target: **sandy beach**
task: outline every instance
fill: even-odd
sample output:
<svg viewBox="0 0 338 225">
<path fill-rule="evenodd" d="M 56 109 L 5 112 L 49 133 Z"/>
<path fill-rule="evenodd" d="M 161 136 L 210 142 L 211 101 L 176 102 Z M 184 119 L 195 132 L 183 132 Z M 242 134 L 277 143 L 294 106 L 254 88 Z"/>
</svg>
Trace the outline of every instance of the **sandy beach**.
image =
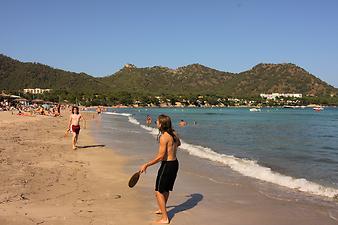
<svg viewBox="0 0 338 225">
<path fill-rule="evenodd" d="M 56 224 L 70 224 L 74 225 L 97 224 L 148 224 L 151 219 L 149 213 L 143 210 L 144 203 L 135 191 L 127 188 L 128 175 L 121 172 L 121 168 L 127 160 L 97 144 L 88 136 L 87 131 L 83 129 L 80 136 L 79 149 L 75 151 L 71 150 L 71 137 L 64 137 L 68 117 L 59 118 L 43 117 L 22 117 L 3 112 L 0 115 L 0 142 L 1 170 L 0 225 Z"/>
<path fill-rule="evenodd" d="M 131 189 L 126 185 L 130 175 L 143 162 L 153 156 L 153 152 L 144 153 L 147 148 L 157 149 L 155 145 L 151 146 L 144 144 L 142 139 L 121 143 L 120 147 L 110 149 L 99 139 L 93 138 L 91 132 L 95 132 L 96 122 L 92 122 L 89 129 L 81 129 L 78 151 L 71 150 L 71 136 L 64 137 L 68 116 L 60 118 L 44 117 L 20 117 L 3 111 L 0 115 L 0 156 L 1 168 L 0 225 L 59 224 L 83 225 L 88 224 L 136 224 L 150 224 L 159 217 L 152 213 L 156 208 L 153 187 L 157 166 L 149 168 L 147 174 L 143 175 L 135 188 Z M 290 190 L 273 185 L 261 183 L 253 179 L 240 176 L 229 169 L 228 174 L 217 174 L 201 159 L 194 158 L 181 151 L 179 158 L 181 167 L 174 191 L 169 200 L 168 209 L 172 224 L 231 224 L 235 225 L 252 224 L 266 224 L 281 225 L 288 224 L 321 225 L 338 224 L 338 202 L 319 199 L 291 192 L 288 198 L 281 197 L 273 191 L 290 192 Z M 126 145 L 137 147 L 140 153 L 136 155 L 121 154 Z M 226 181 L 210 180 L 210 172 Z"/>
</svg>

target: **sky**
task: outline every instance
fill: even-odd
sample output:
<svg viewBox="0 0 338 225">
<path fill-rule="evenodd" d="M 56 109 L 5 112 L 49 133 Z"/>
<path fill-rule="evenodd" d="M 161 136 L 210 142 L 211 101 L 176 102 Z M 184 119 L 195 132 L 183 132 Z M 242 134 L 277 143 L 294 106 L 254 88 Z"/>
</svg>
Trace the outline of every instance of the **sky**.
<svg viewBox="0 0 338 225">
<path fill-rule="evenodd" d="M 109 1 L 97 0 L 60 0 L 56 1 L 48 0 L 0 0 L 0 53 L 25 62 L 38 62 L 69 71 L 82 72 L 95 76 L 106 76 L 115 73 L 127 63 L 131 63 L 139 67 L 146 67 L 158 65 L 174 68 L 190 64 L 197 63 L 223 71 L 238 73 L 247 70 L 259 63 L 294 63 L 332 85 L 338 88 L 338 0 L 186 0 L 113 0 Z"/>
</svg>

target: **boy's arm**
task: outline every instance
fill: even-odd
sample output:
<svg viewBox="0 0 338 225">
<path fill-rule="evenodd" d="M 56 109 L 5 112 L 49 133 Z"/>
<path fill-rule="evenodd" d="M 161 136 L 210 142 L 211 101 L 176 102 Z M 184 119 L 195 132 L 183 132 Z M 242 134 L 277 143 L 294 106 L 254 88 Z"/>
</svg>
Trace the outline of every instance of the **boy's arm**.
<svg viewBox="0 0 338 225">
<path fill-rule="evenodd" d="M 166 149 L 167 141 L 166 141 L 164 136 L 161 136 L 160 140 L 160 144 L 158 153 L 156 157 L 154 159 L 147 163 L 141 166 L 140 171 L 142 173 L 146 171 L 147 167 L 151 166 L 163 160 L 166 152 Z"/>
</svg>

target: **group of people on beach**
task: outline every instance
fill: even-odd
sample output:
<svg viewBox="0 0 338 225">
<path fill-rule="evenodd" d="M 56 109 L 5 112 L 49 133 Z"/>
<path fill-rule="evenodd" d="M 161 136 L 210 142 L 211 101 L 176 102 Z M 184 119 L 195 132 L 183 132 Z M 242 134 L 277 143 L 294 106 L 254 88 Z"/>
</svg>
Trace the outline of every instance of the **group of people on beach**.
<svg viewBox="0 0 338 225">
<path fill-rule="evenodd" d="M 31 111 L 32 112 L 39 115 L 51 116 L 54 117 L 61 116 L 61 106 L 62 105 L 58 104 L 51 107 L 47 108 L 46 108 L 42 106 L 37 107 L 35 110 Z"/>
<path fill-rule="evenodd" d="M 61 116 L 61 108 L 64 107 L 59 104 L 46 107 L 40 105 L 34 104 L 35 105 L 30 105 L 24 106 L 26 105 L 20 105 L 12 106 L 2 111 L 11 111 L 12 113 L 12 115 L 25 116 L 34 116 L 39 115 L 46 116 L 50 116 L 54 117 Z"/>
<path fill-rule="evenodd" d="M 163 224 L 167 224 L 170 222 L 166 206 L 167 202 L 169 198 L 169 194 L 173 189 L 179 167 L 179 163 L 177 159 L 177 150 L 181 143 L 177 133 L 172 126 L 171 118 L 168 116 L 163 114 L 158 117 L 156 121 L 156 125 L 159 130 L 158 142 L 159 142 L 158 152 L 153 159 L 141 165 L 139 171 L 140 174 L 146 172 L 147 168 L 161 162 L 161 165 L 158 171 L 156 180 L 155 189 L 157 203 L 159 208 L 154 213 L 161 215 L 161 219 L 156 221 L 156 223 Z M 81 115 L 77 106 L 73 106 L 71 110 L 71 114 L 69 118 L 67 132 L 72 131 L 73 135 L 72 144 L 74 151 L 77 147 L 76 145 L 78 140 L 80 129 L 80 121 L 83 120 L 86 124 L 86 121 L 82 115 Z M 152 120 L 149 115 L 146 122 L 150 125 Z M 101 113 L 101 109 L 96 111 L 99 115 Z"/>
<path fill-rule="evenodd" d="M 2 100 L 4 101 L 0 101 L 0 111 L 9 111 L 11 107 L 10 103 L 6 100 Z"/>
</svg>

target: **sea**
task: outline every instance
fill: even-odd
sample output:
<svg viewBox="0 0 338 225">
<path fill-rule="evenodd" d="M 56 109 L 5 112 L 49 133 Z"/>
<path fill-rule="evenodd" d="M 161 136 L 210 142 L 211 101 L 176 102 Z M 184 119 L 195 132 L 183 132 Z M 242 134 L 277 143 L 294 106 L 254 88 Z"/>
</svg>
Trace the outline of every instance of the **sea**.
<svg viewBox="0 0 338 225">
<path fill-rule="evenodd" d="M 181 150 L 187 153 L 192 157 L 203 159 L 213 165 L 221 165 L 229 168 L 238 174 L 303 192 L 308 194 L 332 198 L 337 198 L 338 194 L 338 108 L 327 108 L 318 112 L 310 108 L 299 109 L 269 108 L 263 108 L 257 112 L 252 112 L 247 108 L 123 108 L 119 109 L 109 108 L 102 116 L 101 128 L 98 134 L 106 137 L 120 135 L 120 140 L 129 138 L 125 136 L 132 132 L 140 137 L 145 135 L 156 143 L 158 132 L 156 128 L 156 119 L 161 113 L 170 116 L 174 127 L 182 141 Z M 146 125 L 146 115 L 152 116 L 153 120 L 151 126 Z M 185 120 L 188 124 L 184 127 L 177 126 L 180 120 Z"/>
</svg>

